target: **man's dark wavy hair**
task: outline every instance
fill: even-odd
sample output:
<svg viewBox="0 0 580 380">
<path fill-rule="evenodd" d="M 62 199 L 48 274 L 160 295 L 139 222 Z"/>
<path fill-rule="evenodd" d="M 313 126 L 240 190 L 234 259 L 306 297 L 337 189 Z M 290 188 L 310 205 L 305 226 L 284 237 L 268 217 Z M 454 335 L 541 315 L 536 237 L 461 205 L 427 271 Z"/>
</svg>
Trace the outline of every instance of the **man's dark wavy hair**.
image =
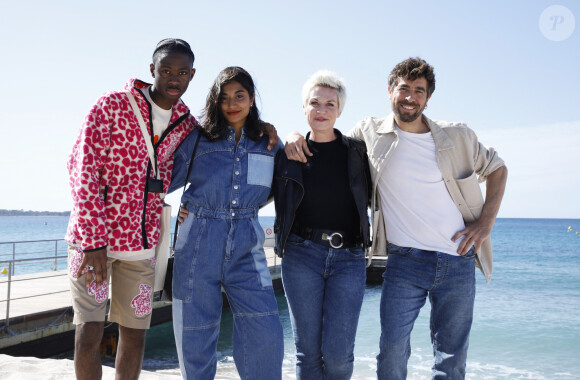
<svg viewBox="0 0 580 380">
<path fill-rule="evenodd" d="M 250 109 L 250 112 L 246 119 L 246 122 L 244 127 L 246 135 L 253 140 L 258 140 L 260 136 L 262 120 L 260 118 L 259 111 L 256 105 L 255 87 L 253 79 L 247 71 L 240 67 L 233 66 L 228 67 L 221 71 L 211 87 L 206 100 L 206 104 L 202 112 L 202 121 L 204 133 L 210 141 L 227 138 L 228 131 L 227 129 L 228 125 L 220 106 L 223 86 L 231 82 L 236 81 L 240 83 L 248 92 L 250 97 L 255 99 Z"/>
<path fill-rule="evenodd" d="M 398 78 L 403 78 L 413 80 L 423 77 L 427 80 L 428 85 L 427 92 L 427 97 L 431 96 L 435 90 L 435 77 L 434 68 L 424 60 L 418 57 L 413 58 L 409 58 L 397 64 L 390 73 L 388 79 L 388 86 L 392 89 L 398 85 Z"/>
</svg>

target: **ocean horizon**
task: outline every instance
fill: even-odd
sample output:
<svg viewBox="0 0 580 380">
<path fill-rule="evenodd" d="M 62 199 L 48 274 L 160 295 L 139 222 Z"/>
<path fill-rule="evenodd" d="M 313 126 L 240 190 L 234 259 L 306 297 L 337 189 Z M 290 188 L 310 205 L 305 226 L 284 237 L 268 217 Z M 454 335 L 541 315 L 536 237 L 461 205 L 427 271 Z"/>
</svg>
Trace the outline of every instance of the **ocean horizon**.
<svg viewBox="0 0 580 380">
<path fill-rule="evenodd" d="M 492 235 L 494 254 L 494 274 L 490 284 L 486 284 L 482 274 L 477 272 L 477 288 L 474 317 L 467 363 L 467 379 L 580 379 L 580 239 L 580 219 L 497 218 Z M 366 290 L 355 345 L 355 367 L 353 379 L 374 379 L 380 331 L 379 314 L 380 284 L 368 284 Z M 0 217 L 0 242 L 57 239 L 63 239 L 68 217 Z M 151 328 L 148 334 L 144 369 L 171 374 L 179 374 L 171 322 Z M 409 362 L 409 379 L 429 379 L 432 360 L 432 350 L 429 335 L 429 303 L 427 302 L 415 324 L 412 336 L 412 353 Z M 231 341 L 233 315 L 226 309 L 223 314 L 218 349 L 218 379 L 238 379 L 233 361 Z M 284 379 L 294 379 L 295 352 L 286 303 L 283 292 L 278 292 L 277 297 L 285 338 Z M 263 226 L 272 226 L 274 217 L 259 217 Z M 5 253 L 0 243 L 0 260 L 6 255 L 12 255 L 12 251 Z M 58 357 L 72 358 L 72 352 Z"/>
</svg>

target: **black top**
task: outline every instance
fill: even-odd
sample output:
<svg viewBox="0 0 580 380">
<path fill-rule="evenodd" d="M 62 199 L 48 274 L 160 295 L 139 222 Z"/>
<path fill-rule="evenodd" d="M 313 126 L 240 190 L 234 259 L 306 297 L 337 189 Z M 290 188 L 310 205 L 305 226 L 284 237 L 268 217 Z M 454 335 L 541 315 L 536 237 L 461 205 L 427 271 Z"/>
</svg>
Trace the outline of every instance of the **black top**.
<svg viewBox="0 0 580 380">
<path fill-rule="evenodd" d="M 308 140 L 309 148 L 314 155 L 308 158 L 308 163 L 302 167 L 303 182 L 305 191 L 304 196 L 296 212 L 296 221 L 302 225 L 312 228 L 327 229 L 352 233 L 358 236 L 360 228 L 360 220 L 357 208 L 349 183 L 347 147 L 338 138 L 330 142 L 320 143 Z"/>
</svg>

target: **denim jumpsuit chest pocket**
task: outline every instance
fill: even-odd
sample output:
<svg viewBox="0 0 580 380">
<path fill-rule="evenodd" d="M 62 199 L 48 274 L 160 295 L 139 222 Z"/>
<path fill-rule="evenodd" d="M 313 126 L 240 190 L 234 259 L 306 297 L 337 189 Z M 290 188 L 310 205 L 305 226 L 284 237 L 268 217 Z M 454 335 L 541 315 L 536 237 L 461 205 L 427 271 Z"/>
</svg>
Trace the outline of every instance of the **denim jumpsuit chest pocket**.
<svg viewBox="0 0 580 380">
<path fill-rule="evenodd" d="M 272 183 L 274 166 L 274 156 L 255 153 L 248 153 L 248 170 L 247 183 L 250 185 L 255 185 L 264 186 L 270 188 Z"/>
</svg>

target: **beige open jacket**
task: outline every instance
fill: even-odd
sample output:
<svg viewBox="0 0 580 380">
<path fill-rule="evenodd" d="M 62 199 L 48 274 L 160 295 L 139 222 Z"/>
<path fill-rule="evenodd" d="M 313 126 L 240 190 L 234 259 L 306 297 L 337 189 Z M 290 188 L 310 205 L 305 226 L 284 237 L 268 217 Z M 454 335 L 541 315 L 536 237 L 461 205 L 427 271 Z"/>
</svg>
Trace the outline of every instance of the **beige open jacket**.
<svg viewBox="0 0 580 380">
<path fill-rule="evenodd" d="M 479 184 L 485 181 L 489 175 L 504 164 L 493 148 L 485 146 L 479 142 L 474 132 L 462 123 L 452 123 L 441 121 L 433 121 L 423 116 L 431 131 L 437 150 L 437 161 L 448 191 L 455 204 L 462 215 L 465 223 L 473 222 L 479 218 L 484 204 L 484 200 Z M 371 213 L 373 238 L 370 255 L 386 255 L 387 238 L 378 188 L 379 179 L 384 171 L 387 162 L 398 143 L 398 138 L 395 128 L 394 118 L 392 114 L 384 118 L 367 117 L 358 123 L 348 134 L 365 142 L 367 149 L 373 184 L 373 192 Z M 476 265 L 482 272 L 487 282 L 491 281 L 493 262 L 491 241 L 488 237 L 483 243 L 480 252 L 476 252 Z"/>
</svg>

